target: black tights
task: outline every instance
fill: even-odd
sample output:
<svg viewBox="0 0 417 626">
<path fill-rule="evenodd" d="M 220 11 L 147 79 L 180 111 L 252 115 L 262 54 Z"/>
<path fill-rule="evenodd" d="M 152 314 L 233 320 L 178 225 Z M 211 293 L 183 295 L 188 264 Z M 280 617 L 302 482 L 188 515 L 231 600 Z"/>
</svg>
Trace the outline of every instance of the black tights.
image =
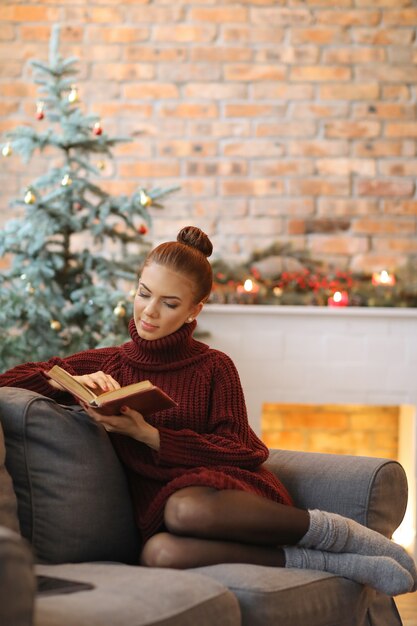
<svg viewBox="0 0 417 626">
<path fill-rule="evenodd" d="M 168 532 L 159 533 L 150 538 L 144 546 L 141 557 L 141 564 L 156 567 L 169 567 L 181 569 L 228 562 L 242 562 L 262 565 L 285 566 L 283 551 L 279 546 L 296 544 L 308 530 L 309 516 L 307 511 L 277 503 L 252 493 L 234 490 L 217 490 L 207 487 L 187 487 L 171 495 L 166 504 L 164 514 L 164 521 Z"/>
</svg>

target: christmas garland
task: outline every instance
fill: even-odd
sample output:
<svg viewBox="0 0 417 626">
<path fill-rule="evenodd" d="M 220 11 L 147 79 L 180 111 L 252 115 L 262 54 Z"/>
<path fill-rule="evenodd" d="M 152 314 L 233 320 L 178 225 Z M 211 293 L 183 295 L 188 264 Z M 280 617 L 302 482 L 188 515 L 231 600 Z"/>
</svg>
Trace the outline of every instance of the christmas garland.
<svg viewBox="0 0 417 626">
<path fill-rule="evenodd" d="M 326 265 L 320 261 L 312 259 L 306 251 L 292 251 L 289 246 L 275 244 L 261 252 L 255 252 L 245 263 L 232 265 L 221 259 L 213 261 L 214 284 L 210 302 L 226 304 L 306 305 L 321 306 L 398 307 L 417 307 L 417 261 L 410 261 L 407 265 L 392 272 L 384 270 L 370 274 L 343 270 Z"/>
</svg>

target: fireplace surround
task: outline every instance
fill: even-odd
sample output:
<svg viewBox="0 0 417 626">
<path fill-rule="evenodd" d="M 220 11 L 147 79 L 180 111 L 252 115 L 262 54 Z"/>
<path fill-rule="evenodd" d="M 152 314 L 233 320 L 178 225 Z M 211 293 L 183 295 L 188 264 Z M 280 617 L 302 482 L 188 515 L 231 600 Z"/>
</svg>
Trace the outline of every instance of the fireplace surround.
<svg viewBox="0 0 417 626">
<path fill-rule="evenodd" d="M 247 401 L 249 420 L 255 431 L 261 436 L 261 416 L 264 403 L 325 404 L 351 404 L 400 407 L 398 442 L 398 458 L 407 472 L 410 492 L 406 523 L 408 528 L 407 546 L 416 556 L 416 457 L 417 441 L 416 418 L 417 394 L 417 309 L 394 308 L 318 307 L 258 305 L 226 305 L 208 304 L 199 317 L 198 332 L 202 340 L 231 356 L 238 369 Z"/>
</svg>

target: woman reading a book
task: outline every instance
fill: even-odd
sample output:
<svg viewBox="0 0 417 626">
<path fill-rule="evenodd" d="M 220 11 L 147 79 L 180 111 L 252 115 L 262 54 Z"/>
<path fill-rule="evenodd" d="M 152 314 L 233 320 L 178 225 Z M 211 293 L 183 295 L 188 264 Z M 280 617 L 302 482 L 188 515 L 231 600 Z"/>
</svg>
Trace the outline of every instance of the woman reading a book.
<svg viewBox="0 0 417 626">
<path fill-rule="evenodd" d="M 243 394 L 238 374 L 230 357 L 192 338 L 197 318 L 212 289 L 212 272 L 208 258 L 212 250 L 211 242 L 199 228 L 188 227 L 181 230 L 176 241 L 161 244 L 150 252 L 143 267 L 134 303 L 134 316 L 129 325 L 131 340 L 120 346 L 89 350 L 64 358 L 53 358 L 47 362 L 22 364 L 0 376 L 0 384 L 28 388 L 62 402 L 69 399 L 59 384 L 43 375 L 55 365 L 60 366 L 97 394 L 148 379 L 176 401 L 177 406 L 144 416 L 126 404 L 118 415 L 105 415 L 83 405 L 90 417 L 106 429 L 129 476 L 137 523 L 143 542 L 141 563 L 150 566 L 186 568 L 225 562 L 241 562 L 280 567 L 292 567 L 325 570 L 367 584 L 392 596 L 417 588 L 417 573 L 413 560 L 403 549 L 381 535 L 339 515 L 316 510 L 307 511 L 296 508 L 284 486 L 264 465 L 269 451 L 249 426 Z"/>
</svg>

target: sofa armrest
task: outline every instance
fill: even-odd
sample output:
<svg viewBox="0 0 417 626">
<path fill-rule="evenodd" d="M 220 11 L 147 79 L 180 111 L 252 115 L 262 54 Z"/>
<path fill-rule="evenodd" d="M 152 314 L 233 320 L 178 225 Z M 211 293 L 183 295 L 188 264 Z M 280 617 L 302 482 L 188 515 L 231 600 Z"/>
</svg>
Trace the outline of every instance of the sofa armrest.
<svg viewBox="0 0 417 626">
<path fill-rule="evenodd" d="M 284 484 L 294 499 L 295 506 L 306 509 L 317 508 L 338 513 L 351 518 L 390 537 L 402 521 L 407 505 L 408 490 L 405 471 L 397 461 L 379 458 L 280 450 L 271 450 L 270 456 L 266 465 Z"/>
<path fill-rule="evenodd" d="M 0 624 L 18 626 L 31 626 L 33 622 L 34 601 L 36 584 L 30 548 L 18 534 L 0 525 Z"/>
</svg>

